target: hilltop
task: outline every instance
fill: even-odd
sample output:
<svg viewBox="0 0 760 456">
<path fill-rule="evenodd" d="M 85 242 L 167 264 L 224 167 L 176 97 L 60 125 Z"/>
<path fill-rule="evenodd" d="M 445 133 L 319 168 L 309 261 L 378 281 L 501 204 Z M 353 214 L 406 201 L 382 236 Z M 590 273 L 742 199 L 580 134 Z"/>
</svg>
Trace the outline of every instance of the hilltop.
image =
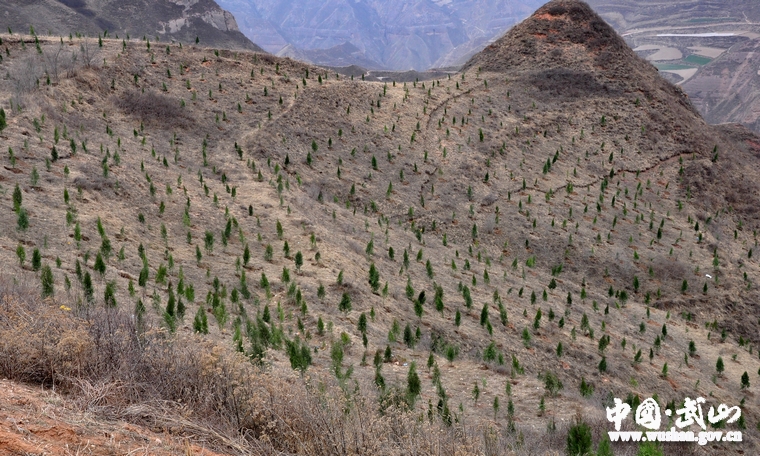
<svg viewBox="0 0 760 456">
<path fill-rule="evenodd" d="M 666 451 L 681 454 L 726 454 L 757 449 L 758 320 L 757 259 L 759 138 L 741 126 L 708 126 L 681 91 L 640 58 L 583 2 L 554 0 L 472 59 L 461 72 L 422 81 L 376 82 L 261 53 L 132 40 L 70 38 L 2 35 L 6 77 L 0 84 L 8 125 L 0 134 L 9 148 L 0 169 L 2 192 L 0 255 L 9 277 L 25 289 L 3 293 L 29 299 L 3 308 L 6 337 L 0 339 L 1 373 L 14 380 L 58 386 L 72 394 L 94 393 L 71 379 L 80 377 L 115 392 L 96 406 L 119 411 L 149 398 L 236 436 L 251 452 L 429 454 L 456 447 L 462 454 L 564 452 L 568 428 L 579 418 L 593 425 L 594 446 L 611 427 L 604 412 L 615 396 L 635 403 L 656 394 L 661 406 L 701 395 L 711 404 L 743 405 L 744 443 L 707 445 L 668 444 Z M 73 65 L 53 75 L 47 55 L 93 45 L 100 53 L 89 66 Z M 615 454 L 636 454 L 635 444 L 614 444 Z M 218 447 L 235 453 L 228 441 Z"/>
</svg>

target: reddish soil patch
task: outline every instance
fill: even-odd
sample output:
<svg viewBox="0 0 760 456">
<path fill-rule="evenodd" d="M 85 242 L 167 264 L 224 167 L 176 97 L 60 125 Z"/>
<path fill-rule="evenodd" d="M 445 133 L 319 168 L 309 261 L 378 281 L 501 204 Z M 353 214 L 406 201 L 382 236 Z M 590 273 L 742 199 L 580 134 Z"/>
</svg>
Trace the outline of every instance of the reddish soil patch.
<svg viewBox="0 0 760 456">
<path fill-rule="evenodd" d="M 76 454 L 101 455 L 127 454 L 138 450 L 141 454 L 166 455 L 187 454 L 213 456 L 218 454 L 185 440 L 124 422 L 103 420 L 91 414 L 84 414 L 64 398 L 52 392 L 0 379 L 0 456 L 30 454 L 41 454 L 57 456 Z"/>
<path fill-rule="evenodd" d="M 547 20 L 551 21 L 559 19 L 562 16 L 554 16 L 550 14 L 547 12 L 548 13 L 543 13 L 534 15 L 534 18 L 543 20 Z"/>
</svg>

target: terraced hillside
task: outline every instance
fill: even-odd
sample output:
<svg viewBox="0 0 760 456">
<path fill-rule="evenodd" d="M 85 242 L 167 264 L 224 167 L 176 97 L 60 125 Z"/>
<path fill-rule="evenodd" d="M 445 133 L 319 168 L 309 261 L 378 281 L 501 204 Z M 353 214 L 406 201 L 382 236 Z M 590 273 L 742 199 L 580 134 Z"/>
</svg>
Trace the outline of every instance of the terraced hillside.
<svg viewBox="0 0 760 456">
<path fill-rule="evenodd" d="M 97 340 L 110 332 L 126 339 L 160 341 L 185 365 L 241 380 L 191 397 L 180 376 L 105 359 L 111 372 L 127 372 L 139 388 L 202 409 L 218 403 L 238 413 L 224 422 L 252 452 L 401 454 L 565 451 L 568 429 L 577 419 L 593 424 L 594 449 L 611 426 L 604 412 L 616 396 L 634 403 L 656 394 L 661 406 L 703 395 L 709 404 L 743 405 L 743 422 L 724 425 L 744 432 L 743 443 L 667 444 L 667 454 L 715 454 L 757 451 L 758 321 L 757 297 L 758 138 L 740 126 L 707 126 L 679 88 L 668 83 L 583 2 L 554 0 L 475 57 L 459 73 L 446 78 L 403 83 L 363 81 L 270 55 L 130 40 L 85 41 L 58 37 L 2 35 L 6 126 L 0 134 L 8 148 L 0 172 L 3 271 L 6 277 L 48 296 L 48 312 L 64 320 L 121 314 L 120 331 L 83 329 L 93 344 L 80 347 L 81 359 L 103 359 Z M 0 352 L 10 360 L 27 350 L 42 359 L 65 338 L 39 341 L 16 325 L 19 320 L 0 320 L 15 338 L 0 343 Z M 26 371 L 3 368 L 3 375 L 26 381 L 58 382 L 103 368 L 69 362 L 57 373 L 36 365 Z M 87 45 L 101 53 L 95 63 L 53 73 L 49 57 Z M 237 349 L 245 361 L 233 369 L 221 361 Z M 635 444 L 615 443 L 614 454 L 636 454 Z M 182 350 L 217 345 L 197 360 Z"/>
<path fill-rule="evenodd" d="M 600 15 L 613 26 L 640 55 L 655 64 L 665 78 L 682 86 L 707 122 L 713 124 L 736 122 L 758 132 L 755 82 L 757 76 L 752 57 L 758 42 L 758 20 L 760 13 L 756 3 L 744 1 L 735 2 L 682 0 L 665 4 L 646 0 L 634 2 L 590 2 Z"/>
</svg>

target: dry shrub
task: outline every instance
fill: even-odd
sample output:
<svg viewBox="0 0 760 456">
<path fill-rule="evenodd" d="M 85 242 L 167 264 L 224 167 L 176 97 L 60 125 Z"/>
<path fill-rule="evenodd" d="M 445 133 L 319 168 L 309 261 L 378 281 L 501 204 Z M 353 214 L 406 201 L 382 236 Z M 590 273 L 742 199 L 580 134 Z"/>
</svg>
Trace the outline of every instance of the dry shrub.
<svg viewBox="0 0 760 456">
<path fill-rule="evenodd" d="M 657 256 L 653 262 L 653 267 L 656 277 L 663 279 L 680 281 L 689 277 L 691 269 L 689 264 L 663 256 Z"/>
<path fill-rule="evenodd" d="M 118 107 L 125 113 L 140 119 L 146 123 L 159 125 L 165 129 L 184 129 L 191 128 L 194 123 L 193 119 L 183 110 L 177 100 L 171 98 L 149 90 L 144 92 L 133 90 L 129 90 L 114 99 L 114 104 Z"/>
<path fill-rule="evenodd" d="M 616 92 L 605 84 L 600 82 L 590 73 L 583 71 L 579 71 L 560 68 L 555 68 L 538 72 L 531 75 L 528 82 L 536 87 L 540 92 L 545 92 L 544 96 L 553 97 L 561 97 L 567 99 L 575 99 L 590 95 L 609 94 Z"/>
<path fill-rule="evenodd" d="M 481 204 L 483 206 L 490 206 L 495 203 L 499 201 L 500 197 L 501 196 L 497 193 L 493 192 L 494 193 L 490 193 L 483 198 Z"/>
<path fill-rule="evenodd" d="M 91 164 L 87 164 L 82 166 L 79 171 L 82 174 L 74 179 L 74 186 L 79 189 L 96 192 L 99 192 L 105 196 L 109 194 L 104 192 L 104 190 L 113 190 L 115 185 L 113 180 L 103 177 L 102 169 Z"/>
<path fill-rule="evenodd" d="M 30 94 L 38 89 L 38 82 L 45 74 L 44 61 L 37 55 L 27 55 L 10 67 L 10 70 L 6 70 L 6 77 L 9 77 L 12 84 L 12 100 L 15 105 L 26 106 L 30 99 Z"/>
<path fill-rule="evenodd" d="M 489 215 L 486 219 L 482 224 L 481 229 L 481 233 L 486 234 L 492 234 L 497 225 L 496 224 L 495 215 Z"/>
<path fill-rule="evenodd" d="M 450 427 L 393 405 L 379 409 L 375 386 L 350 380 L 342 384 L 328 374 L 302 377 L 288 369 L 263 369 L 254 365 L 242 354 L 194 335 L 169 335 L 163 329 L 151 328 L 123 310 L 95 308 L 62 309 L 55 301 L 35 299 L 38 291 L 12 285 L 0 278 L 0 375 L 16 381 L 58 387 L 83 408 L 106 418 L 126 420 L 213 443 L 222 451 L 238 454 L 302 454 L 311 455 L 358 454 L 401 455 L 556 454 L 546 442 L 561 442 L 562 437 L 546 440 L 545 435 L 527 428 L 524 435 L 498 432 L 492 425 L 468 426 L 456 422 Z"/>
<path fill-rule="evenodd" d="M 568 11 L 567 10 L 564 5 L 558 4 L 553 4 L 555 5 L 550 5 L 548 8 L 548 13 L 553 16 L 560 16 L 566 13 Z"/>
<path fill-rule="evenodd" d="M 81 372 L 82 365 L 70 355 L 75 352 L 88 356 L 89 340 L 86 333 L 80 332 L 77 324 L 68 318 L 58 318 L 60 311 L 48 303 L 38 303 L 34 300 L 27 301 L 17 295 L 3 295 L 0 304 L 0 374 L 11 379 L 32 383 L 52 385 L 56 376 L 76 375 Z M 79 340 L 77 346 L 72 346 L 71 337 Z M 65 335 L 62 341 L 60 335 Z"/>
</svg>

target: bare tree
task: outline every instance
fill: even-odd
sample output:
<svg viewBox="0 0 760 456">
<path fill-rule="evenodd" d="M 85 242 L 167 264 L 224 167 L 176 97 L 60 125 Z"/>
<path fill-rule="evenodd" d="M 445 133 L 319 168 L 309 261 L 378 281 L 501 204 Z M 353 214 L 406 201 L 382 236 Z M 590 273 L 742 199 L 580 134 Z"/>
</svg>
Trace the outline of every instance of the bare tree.
<svg viewBox="0 0 760 456">
<path fill-rule="evenodd" d="M 64 50 L 64 45 L 62 42 L 56 47 L 54 44 L 52 51 L 49 45 L 43 54 L 45 61 L 46 71 L 53 79 L 55 83 L 59 83 L 59 71 L 66 53 Z"/>
<path fill-rule="evenodd" d="M 77 62 L 79 57 L 78 53 L 75 51 L 71 51 L 68 58 L 64 59 L 63 68 L 66 72 L 66 77 L 69 78 L 73 76 L 77 66 Z"/>
<path fill-rule="evenodd" d="M 80 50 L 83 64 L 88 68 L 94 65 L 100 52 L 100 48 L 88 38 L 82 38 L 80 45 Z"/>
<path fill-rule="evenodd" d="M 24 59 L 20 61 L 14 66 L 10 72 L 10 78 L 13 84 L 13 95 L 12 99 L 16 105 L 24 106 L 24 98 L 36 88 L 40 77 L 44 74 L 44 68 L 40 61 L 39 55 L 27 55 Z"/>
</svg>

